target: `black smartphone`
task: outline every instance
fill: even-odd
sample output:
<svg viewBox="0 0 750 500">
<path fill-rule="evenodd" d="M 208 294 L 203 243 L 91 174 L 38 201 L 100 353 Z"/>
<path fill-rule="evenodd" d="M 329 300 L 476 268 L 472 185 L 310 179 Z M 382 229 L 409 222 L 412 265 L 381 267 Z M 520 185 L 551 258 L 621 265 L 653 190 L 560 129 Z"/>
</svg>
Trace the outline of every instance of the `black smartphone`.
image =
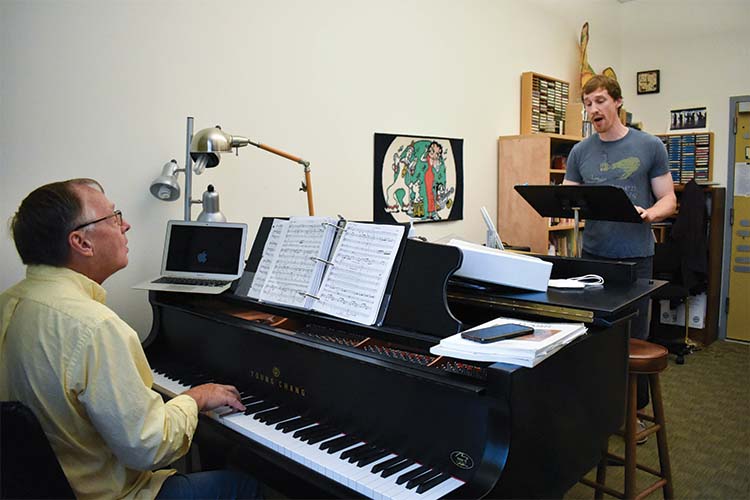
<svg viewBox="0 0 750 500">
<path fill-rule="evenodd" d="M 462 338 L 481 343 L 489 343 L 521 336 L 533 333 L 534 329 L 530 327 L 522 325 L 509 323 L 505 324 L 497 325 L 477 330 L 465 332 L 461 334 Z"/>
</svg>

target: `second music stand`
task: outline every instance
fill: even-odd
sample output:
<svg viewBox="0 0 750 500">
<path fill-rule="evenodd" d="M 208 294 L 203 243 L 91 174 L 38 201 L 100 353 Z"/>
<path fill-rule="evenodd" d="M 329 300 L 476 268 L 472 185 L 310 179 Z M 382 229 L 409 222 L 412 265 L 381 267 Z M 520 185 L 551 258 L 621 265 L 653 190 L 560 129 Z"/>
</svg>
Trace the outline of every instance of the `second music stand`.
<svg viewBox="0 0 750 500">
<path fill-rule="evenodd" d="M 543 217 L 574 218 L 574 228 L 573 252 L 576 257 L 580 256 L 578 244 L 579 223 L 581 219 L 601 220 L 619 222 L 642 223 L 642 219 L 624 191 L 620 187 L 601 185 L 515 185 L 515 190 Z"/>
</svg>

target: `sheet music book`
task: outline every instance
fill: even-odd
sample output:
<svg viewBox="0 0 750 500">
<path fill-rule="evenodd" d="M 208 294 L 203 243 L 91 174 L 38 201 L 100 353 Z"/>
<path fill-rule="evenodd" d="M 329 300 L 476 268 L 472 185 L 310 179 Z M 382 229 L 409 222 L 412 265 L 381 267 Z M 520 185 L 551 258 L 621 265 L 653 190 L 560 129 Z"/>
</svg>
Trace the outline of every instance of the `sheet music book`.
<svg viewBox="0 0 750 500">
<path fill-rule="evenodd" d="M 247 296 L 260 301 L 312 310 L 371 326 L 377 321 L 392 269 L 404 235 L 404 226 L 350 222 L 330 217 L 293 217 L 288 220 L 274 219 L 252 284 Z"/>
<path fill-rule="evenodd" d="M 528 335 L 486 344 L 477 343 L 463 338 L 460 333 L 443 339 L 436 345 L 429 349 L 432 354 L 477 361 L 510 363 L 531 368 L 537 365 L 580 336 L 586 334 L 587 329 L 583 323 L 557 323 L 535 322 L 512 318 L 500 317 L 466 331 L 477 330 L 507 323 L 519 324 L 533 328 L 534 332 Z"/>
</svg>

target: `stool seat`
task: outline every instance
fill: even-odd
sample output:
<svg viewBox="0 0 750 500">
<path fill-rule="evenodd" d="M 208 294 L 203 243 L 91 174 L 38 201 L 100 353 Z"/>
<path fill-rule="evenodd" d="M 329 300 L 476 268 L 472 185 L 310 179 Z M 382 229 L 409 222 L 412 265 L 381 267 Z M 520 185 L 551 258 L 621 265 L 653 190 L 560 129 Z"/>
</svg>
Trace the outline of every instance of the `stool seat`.
<svg viewBox="0 0 750 500">
<path fill-rule="evenodd" d="M 617 498 L 640 500 L 661 488 L 665 499 L 672 500 L 674 496 L 666 434 L 664 409 L 659 382 L 659 373 L 667 368 L 668 351 L 665 347 L 637 339 L 629 339 L 629 349 L 626 415 L 624 432 L 625 450 L 624 456 L 619 456 L 609 452 L 606 446 L 603 450 L 602 458 L 597 468 L 595 482 L 583 477 L 580 482 L 595 488 L 595 499 L 602 499 L 604 492 Z M 659 470 L 636 462 L 636 447 L 639 440 L 651 434 L 656 434 L 658 451 Z M 648 377 L 650 387 L 653 416 L 637 410 L 637 379 L 640 374 Z M 606 486 L 606 469 L 610 460 L 624 465 L 624 491 L 618 491 Z M 636 470 L 640 470 L 657 477 L 656 481 L 641 491 L 637 492 Z M 654 424 L 638 431 L 638 420 L 645 420 Z"/>
<path fill-rule="evenodd" d="M 663 346 L 642 340 L 630 338 L 629 343 L 629 357 L 628 362 L 629 372 L 635 374 L 651 374 L 658 373 L 666 369 L 668 362 L 668 350 Z"/>
</svg>

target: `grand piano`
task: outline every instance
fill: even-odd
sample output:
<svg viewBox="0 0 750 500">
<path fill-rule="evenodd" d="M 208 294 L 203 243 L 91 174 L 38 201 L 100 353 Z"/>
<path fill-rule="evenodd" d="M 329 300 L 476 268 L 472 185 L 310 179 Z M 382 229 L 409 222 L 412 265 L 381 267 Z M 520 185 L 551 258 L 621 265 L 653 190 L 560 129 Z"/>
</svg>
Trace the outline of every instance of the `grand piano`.
<svg viewBox="0 0 750 500">
<path fill-rule="evenodd" d="M 243 413 L 217 411 L 202 414 L 195 439 L 203 466 L 243 468 L 275 490 L 290 498 L 559 498 L 597 462 L 609 436 L 621 426 L 624 417 L 629 321 L 633 302 L 649 294 L 659 283 L 635 279 L 630 265 L 555 259 L 552 276 L 586 274 L 594 268 L 607 280 L 603 289 L 568 292 L 528 292 L 453 278 L 463 258 L 458 248 L 407 240 L 394 269 L 381 325 L 366 326 L 311 312 L 269 305 L 246 297 L 269 226 L 265 219 L 247 262 L 245 276 L 230 290 L 218 296 L 149 292 L 154 324 L 143 344 L 154 374 L 154 388 L 169 398 L 194 385 L 212 381 L 237 385 L 248 409 Z M 532 369 L 509 364 L 472 362 L 431 355 L 428 349 L 447 336 L 501 315 L 532 319 L 585 321 L 589 332 Z"/>
</svg>

